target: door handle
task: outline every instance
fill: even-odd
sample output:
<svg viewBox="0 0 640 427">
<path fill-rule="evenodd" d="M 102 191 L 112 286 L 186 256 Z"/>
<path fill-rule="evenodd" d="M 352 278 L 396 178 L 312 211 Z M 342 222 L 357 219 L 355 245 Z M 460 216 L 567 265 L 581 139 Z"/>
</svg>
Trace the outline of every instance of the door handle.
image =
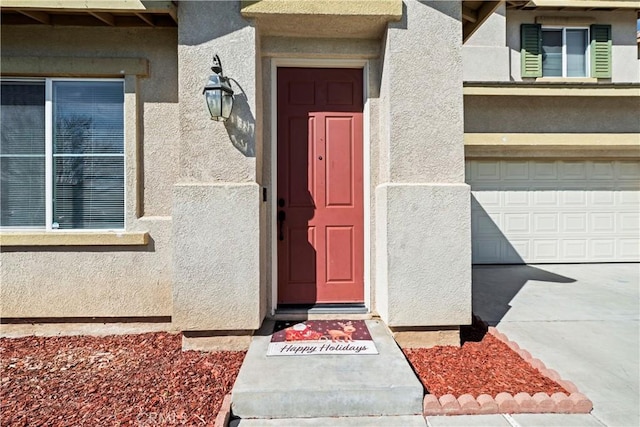
<svg viewBox="0 0 640 427">
<path fill-rule="evenodd" d="M 277 217 L 279 230 L 278 235 L 279 240 L 282 241 L 284 240 L 284 235 L 283 228 L 284 222 L 286 218 L 286 214 L 285 211 L 281 210 L 278 213 Z"/>
</svg>

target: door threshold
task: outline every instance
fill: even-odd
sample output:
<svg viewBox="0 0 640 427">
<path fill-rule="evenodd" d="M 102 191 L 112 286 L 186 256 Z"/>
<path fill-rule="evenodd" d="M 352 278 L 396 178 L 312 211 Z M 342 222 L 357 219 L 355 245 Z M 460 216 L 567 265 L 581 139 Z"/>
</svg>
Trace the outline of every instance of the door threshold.
<svg viewBox="0 0 640 427">
<path fill-rule="evenodd" d="M 280 304 L 276 310 L 274 315 L 270 317 L 275 320 L 316 320 L 342 318 L 349 320 L 353 320 L 370 319 L 376 316 L 369 311 L 364 304 L 321 304 L 299 305 L 294 305 Z"/>
</svg>

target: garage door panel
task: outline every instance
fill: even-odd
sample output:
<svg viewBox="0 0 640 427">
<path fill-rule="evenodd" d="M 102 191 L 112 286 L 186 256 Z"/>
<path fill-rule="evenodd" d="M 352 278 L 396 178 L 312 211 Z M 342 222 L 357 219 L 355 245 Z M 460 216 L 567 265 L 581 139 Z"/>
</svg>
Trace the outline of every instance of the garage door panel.
<svg viewBox="0 0 640 427">
<path fill-rule="evenodd" d="M 590 259 L 596 259 L 604 261 L 611 261 L 615 260 L 616 254 L 616 243 L 614 239 L 607 239 L 604 238 L 600 239 L 591 239 L 589 243 L 590 253 L 589 251 Z"/>
<path fill-rule="evenodd" d="M 588 254 L 588 243 L 586 239 L 564 239 L 560 241 L 561 252 L 560 255 L 560 259 L 564 259 L 568 261 L 578 260 L 582 260 L 586 258 Z"/>
<path fill-rule="evenodd" d="M 502 179 L 509 181 L 529 181 L 529 162 L 525 161 L 508 161 L 510 162 L 502 161 L 501 166 Z"/>
<path fill-rule="evenodd" d="M 465 166 L 470 175 L 466 178 L 472 189 L 473 263 L 531 263 L 621 261 L 640 261 L 640 167 L 638 162 L 622 161 L 503 161 L 471 161 Z"/>
<path fill-rule="evenodd" d="M 617 173 L 616 176 L 619 179 L 624 179 L 633 181 L 637 182 L 640 181 L 640 163 L 636 162 L 624 162 L 620 161 L 618 167 L 616 170 Z"/>
<path fill-rule="evenodd" d="M 472 211 L 472 232 L 479 236 L 491 236 L 502 235 L 502 231 L 500 229 L 502 221 L 501 220 L 501 214 L 488 214 L 484 211 Z"/>
<path fill-rule="evenodd" d="M 617 217 L 620 230 L 621 233 L 627 233 L 640 232 L 640 213 L 636 212 L 621 212 L 623 213 L 618 213 Z"/>
<path fill-rule="evenodd" d="M 521 207 L 530 205 L 530 200 L 531 192 L 527 189 L 523 189 L 519 190 L 509 190 L 504 192 L 504 207 Z"/>
<path fill-rule="evenodd" d="M 533 251 L 532 257 L 541 261 L 557 261 L 559 258 L 559 253 L 558 249 L 559 243 L 556 239 L 533 239 L 532 245 Z"/>
<path fill-rule="evenodd" d="M 593 212 L 589 214 L 590 220 L 590 224 L 589 231 L 593 233 L 616 233 L 615 224 L 615 214 L 611 212 Z"/>
<path fill-rule="evenodd" d="M 640 256 L 640 239 L 636 238 L 626 238 L 618 240 L 618 257 L 622 260 L 632 261 L 637 260 Z"/>
<path fill-rule="evenodd" d="M 501 197 L 500 193 L 487 189 L 487 191 L 482 191 L 484 190 L 480 189 L 474 193 L 472 197 L 472 209 L 474 206 L 474 201 L 479 204 L 486 208 L 497 207 L 501 205 Z"/>
<path fill-rule="evenodd" d="M 533 206 L 543 207 L 545 206 L 550 207 L 554 207 L 559 205 L 559 201 L 558 192 L 554 189 L 540 190 L 542 189 L 536 189 L 532 195 L 533 199 L 532 202 Z"/>
<path fill-rule="evenodd" d="M 503 249 L 504 257 L 507 263 L 522 263 L 524 258 L 525 259 L 530 256 L 531 246 L 531 242 L 527 239 L 516 239 L 503 240 L 502 245 Z"/>
<path fill-rule="evenodd" d="M 566 184 L 561 186 L 560 199 L 560 206 L 581 207 L 587 207 L 587 195 L 585 191 L 581 189 L 580 190 L 576 184 L 568 185 Z"/>
<path fill-rule="evenodd" d="M 477 254 L 478 262 L 484 264 L 498 263 L 502 260 L 501 247 L 501 240 L 498 238 L 490 238 L 478 237 L 473 240 L 472 251 Z"/>
<path fill-rule="evenodd" d="M 579 161 L 568 161 L 563 162 L 559 162 L 559 179 L 564 180 L 585 180 L 587 177 L 587 173 L 586 166 L 585 162 Z"/>
<path fill-rule="evenodd" d="M 530 213 L 504 213 L 504 228 L 506 233 L 509 234 L 530 233 Z"/>
<path fill-rule="evenodd" d="M 546 162 L 541 161 L 533 163 L 532 174 L 531 178 L 535 180 L 558 180 L 558 168 L 557 162 L 552 161 Z"/>
<path fill-rule="evenodd" d="M 591 162 L 590 164 L 592 169 L 590 172 L 589 179 L 594 180 L 601 180 L 610 181 L 615 178 L 614 167 L 614 162 L 610 161 L 606 162 Z"/>
<path fill-rule="evenodd" d="M 611 207 L 615 202 L 615 193 L 612 191 L 595 190 L 588 193 L 589 199 L 588 201 L 590 205 L 596 207 L 596 206 Z"/>
<path fill-rule="evenodd" d="M 472 163 L 471 172 L 471 177 L 477 182 L 488 181 L 501 180 L 500 171 L 500 163 L 491 161 L 480 161 Z"/>
<path fill-rule="evenodd" d="M 483 237 L 474 239 L 472 250 L 478 254 L 479 263 L 488 264 L 513 263 L 515 264 L 524 262 L 522 256 L 528 256 L 530 243 L 528 240 L 519 241 L 517 240 L 507 241 L 503 236 L 487 237 Z"/>
<path fill-rule="evenodd" d="M 572 212 L 570 213 L 561 213 L 561 229 L 568 233 L 587 233 L 587 214 L 582 212 Z"/>
<path fill-rule="evenodd" d="M 557 233 L 559 230 L 559 214 L 555 213 L 532 213 L 533 223 L 533 228 L 536 233 Z"/>
<path fill-rule="evenodd" d="M 627 206 L 631 208 L 634 208 L 640 205 L 640 192 L 636 189 L 631 189 L 627 188 L 620 190 L 616 193 L 619 205 L 623 206 Z"/>
</svg>

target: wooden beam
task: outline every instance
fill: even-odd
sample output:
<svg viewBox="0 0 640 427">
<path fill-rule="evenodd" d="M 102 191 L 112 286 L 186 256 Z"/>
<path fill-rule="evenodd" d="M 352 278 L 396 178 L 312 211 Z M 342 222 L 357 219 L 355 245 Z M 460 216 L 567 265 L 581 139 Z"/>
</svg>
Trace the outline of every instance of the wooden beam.
<svg viewBox="0 0 640 427">
<path fill-rule="evenodd" d="M 468 7 L 463 5 L 462 8 L 462 18 L 470 22 L 475 23 L 477 20 L 477 11 L 473 10 Z"/>
<path fill-rule="evenodd" d="M 485 1 L 482 5 L 476 12 L 477 14 L 477 18 L 476 22 L 466 24 L 463 28 L 463 44 L 488 18 L 504 1 Z"/>
<path fill-rule="evenodd" d="M 144 14 L 140 13 L 135 13 L 135 17 L 136 15 L 138 18 L 146 23 L 150 26 L 154 27 L 155 25 L 154 20 L 153 22 L 152 16 L 148 16 Z"/>
<path fill-rule="evenodd" d="M 168 2 L 165 6 L 166 11 L 176 24 L 178 23 L 178 16 L 177 7 L 175 3 L 173 2 Z"/>
<path fill-rule="evenodd" d="M 42 24 L 49 25 L 50 25 L 51 21 L 51 17 L 49 13 L 39 11 L 23 10 L 18 10 L 18 12 L 25 16 L 26 16 Z"/>
<path fill-rule="evenodd" d="M 609 8 L 632 9 L 636 9 L 640 8 L 640 1 L 634 0 L 530 0 L 528 6 L 537 7 L 557 7 L 580 8 L 609 9 Z"/>
<path fill-rule="evenodd" d="M 110 26 L 115 26 L 115 18 L 112 14 L 104 12 L 97 12 L 89 11 L 88 13 L 102 22 Z"/>
</svg>

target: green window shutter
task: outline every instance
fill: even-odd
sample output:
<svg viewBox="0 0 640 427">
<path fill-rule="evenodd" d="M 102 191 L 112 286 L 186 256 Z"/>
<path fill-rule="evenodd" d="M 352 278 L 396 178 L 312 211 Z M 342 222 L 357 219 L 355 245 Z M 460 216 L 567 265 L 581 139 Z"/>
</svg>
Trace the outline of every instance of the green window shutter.
<svg viewBox="0 0 640 427">
<path fill-rule="evenodd" d="M 611 60 L 612 52 L 611 29 L 611 25 L 594 24 L 590 26 L 591 32 L 591 76 L 598 78 L 611 78 Z"/>
<path fill-rule="evenodd" d="M 542 77 L 542 57 L 541 34 L 541 24 L 521 24 L 521 77 Z"/>
</svg>

